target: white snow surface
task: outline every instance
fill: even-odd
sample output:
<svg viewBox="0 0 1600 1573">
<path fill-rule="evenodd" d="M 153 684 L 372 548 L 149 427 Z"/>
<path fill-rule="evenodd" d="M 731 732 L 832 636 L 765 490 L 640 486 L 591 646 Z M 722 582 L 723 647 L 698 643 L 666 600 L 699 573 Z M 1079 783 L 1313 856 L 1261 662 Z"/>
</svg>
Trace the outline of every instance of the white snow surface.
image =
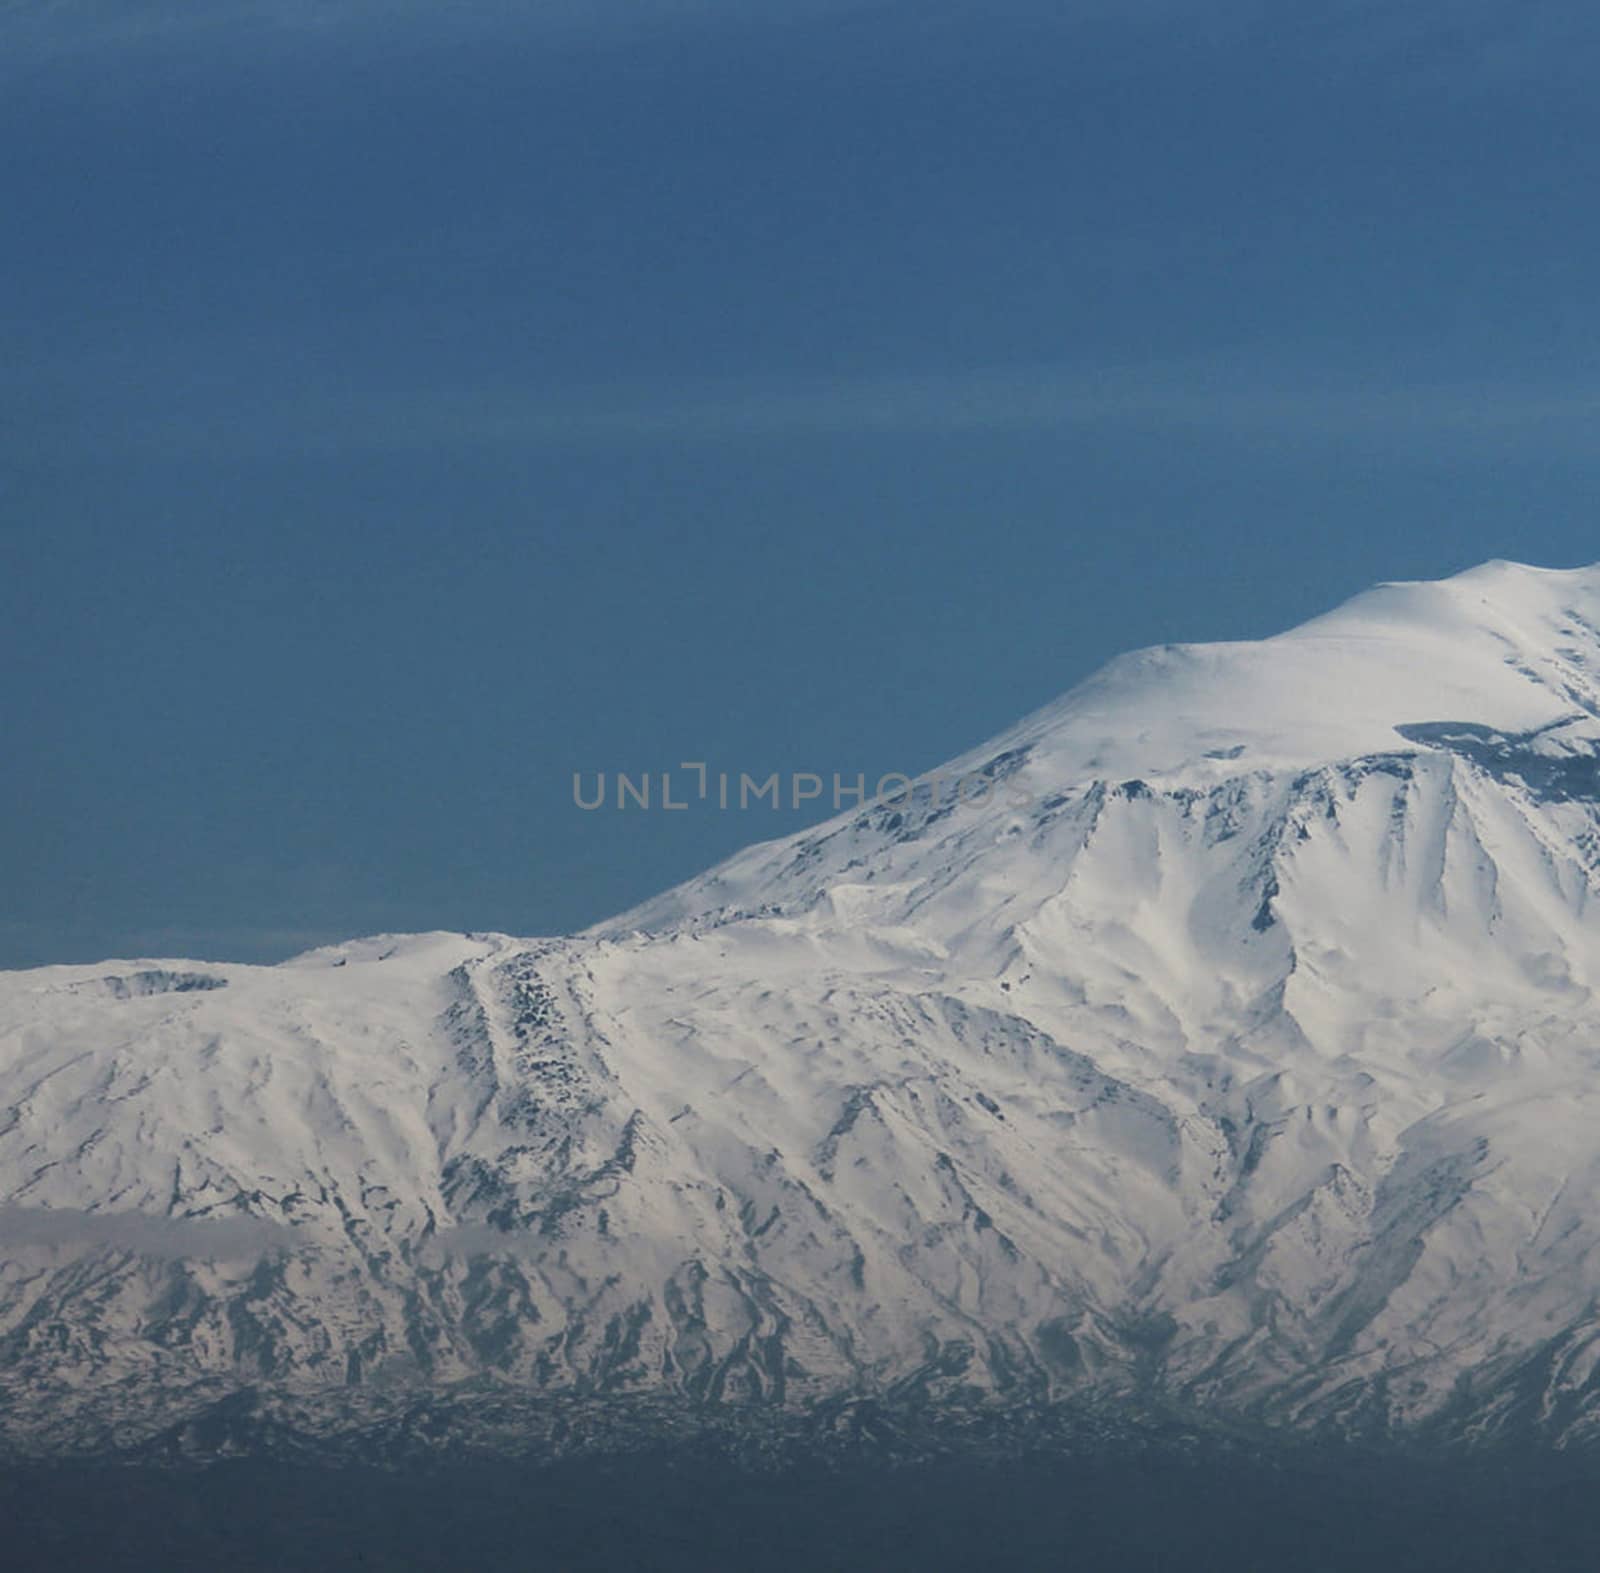
<svg viewBox="0 0 1600 1573">
<path fill-rule="evenodd" d="M 1164 647 L 1129 655 L 941 773 L 994 781 L 988 800 L 957 803 L 930 776 L 908 803 L 872 803 L 801 835 L 762 845 L 610 923 L 569 939 L 442 934 L 364 938 L 270 967 L 136 959 L 0 974 L 0 1428 L 16 1447 L 55 1451 L 138 1441 L 248 1387 L 310 1429 L 336 1430 L 388 1395 L 479 1389 L 608 1401 L 625 1395 L 795 1410 L 863 1394 L 955 1405 L 1170 1403 L 1279 1427 L 1587 1440 L 1600 1416 L 1600 1003 L 1600 567 L 1558 572 L 1496 561 L 1441 583 L 1386 585 L 1264 642 Z"/>
</svg>

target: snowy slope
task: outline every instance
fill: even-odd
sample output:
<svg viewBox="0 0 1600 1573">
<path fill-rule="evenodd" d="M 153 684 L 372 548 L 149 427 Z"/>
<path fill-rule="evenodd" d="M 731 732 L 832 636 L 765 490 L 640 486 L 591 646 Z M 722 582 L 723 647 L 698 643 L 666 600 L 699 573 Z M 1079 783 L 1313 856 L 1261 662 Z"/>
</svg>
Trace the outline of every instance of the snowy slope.
<svg viewBox="0 0 1600 1573">
<path fill-rule="evenodd" d="M 1273 640 L 1136 652 L 922 784 L 910 803 L 869 805 L 808 833 L 764 845 L 588 934 L 554 941 L 440 934 L 357 941 L 270 968 L 138 960 L 0 974 L 0 1422 L 18 1446 L 67 1449 L 139 1440 L 242 1391 L 300 1431 L 336 1433 L 440 1392 L 609 1404 L 638 1397 L 801 1410 L 865 1395 L 952 1408 L 1164 1402 L 1276 1425 L 1584 1439 L 1600 1417 L 1600 1228 L 1590 1204 L 1600 1165 L 1600 1004 L 1600 567 L 1563 573 L 1495 562 L 1443 583 L 1384 586 Z M 995 783 L 985 801 L 955 801 L 956 777 Z"/>
</svg>

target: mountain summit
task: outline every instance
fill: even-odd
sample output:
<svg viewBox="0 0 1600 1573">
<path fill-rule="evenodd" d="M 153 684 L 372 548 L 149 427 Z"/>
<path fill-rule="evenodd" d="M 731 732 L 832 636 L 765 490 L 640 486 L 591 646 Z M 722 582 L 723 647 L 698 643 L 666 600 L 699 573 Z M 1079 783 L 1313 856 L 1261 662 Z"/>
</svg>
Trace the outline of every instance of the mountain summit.
<svg viewBox="0 0 1600 1573">
<path fill-rule="evenodd" d="M 68 1453 L 197 1438 L 469 1437 L 497 1447 L 574 1416 L 841 1416 L 865 1403 L 947 1411 L 1177 1412 L 1316 1433 L 1585 1441 L 1600 1419 L 1600 1225 L 1590 1204 L 1600 1164 L 1600 655 L 1600 567 L 1556 572 L 1496 561 L 1443 582 L 1385 585 L 1274 639 L 1137 651 L 905 793 L 759 847 L 591 932 L 560 940 L 441 934 L 360 940 L 267 968 L 162 959 L 0 974 L 0 1423 L 14 1449 Z"/>
</svg>

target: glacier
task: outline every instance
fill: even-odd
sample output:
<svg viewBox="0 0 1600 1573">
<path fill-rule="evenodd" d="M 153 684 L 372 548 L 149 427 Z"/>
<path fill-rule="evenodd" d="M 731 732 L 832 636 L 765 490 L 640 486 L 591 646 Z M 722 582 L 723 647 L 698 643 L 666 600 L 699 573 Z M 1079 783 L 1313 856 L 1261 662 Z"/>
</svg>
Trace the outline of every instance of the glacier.
<svg viewBox="0 0 1600 1573">
<path fill-rule="evenodd" d="M 1445 581 L 1382 585 L 1291 631 L 1257 642 L 1159 647 L 1130 654 L 913 789 L 768 843 L 581 935 L 531 940 L 490 933 L 373 936 L 263 966 L 151 957 L 0 973 L 0 1446 L 18 1455 L 406 1444 L 560 1449 L 631 1427 L 858 1427 L 891 1412 L 954 1426 L 1019 1415 L 1087 1423 L 1161 1414 L 1252 1435 L 1582 1445 L 1600 1426 L 1600 887 L 1600 567 L 1557 571 L 1495 561 Z M 959 776 L 996 786 L 954 801 L 938 784 Z"/>
</svg>

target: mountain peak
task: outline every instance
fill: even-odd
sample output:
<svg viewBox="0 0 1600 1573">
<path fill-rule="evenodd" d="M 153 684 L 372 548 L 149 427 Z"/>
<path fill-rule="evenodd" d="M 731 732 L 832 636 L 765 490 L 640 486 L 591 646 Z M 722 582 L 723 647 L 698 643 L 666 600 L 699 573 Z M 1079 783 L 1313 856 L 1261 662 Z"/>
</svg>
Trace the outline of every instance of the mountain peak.
<svg viewBox="0 0 1600 1573">
<path fill-rule="evenodd" d="M 1536 582 L 1558 585 L 1574 585 L 1600 588 L 1600 562 L 1566 568 L 1557 568 L 1526 563 L 1504 558 L 1492 558 L 1442 581 L 1476 585 Z"/>
<path fill-rule="evenodd" d="M 1006 771 L 1008 791 L 910 816 L 930 829 L 908 831 L 903 814 L 880 814 L 885 832 L 862 834 L 863 816 L 849 812 L 815 830 L 746 850 L 714 870 L 603 925 L 649 927 L 732 907 L 757 907 L 776 894 L 804 905 L 818 901 L 834 865 L 816 849 L 827 847 L 844 862 L 834 873 L 853 881 L 869 876 L 883 888 L 947 856 L 964 858 L 1026 831 L 1033 808 L 1101 784 L 1147 783 L 1156 790 L 1208 793 L 1227 781 L 1252 776 L 1288 777 L 1363 760 L 1431 753 L 1461 757 L 1463 738 L 1494 738 L 1542 757 L 1600 752 L 1600 566 L 1556 571 L 1496 560 L 1443 580 L 1381 583 L 1316 618 L 1263 640 L 1162 645 L 1128 652 L 1012 728 L 917 779 L 916 804 L 955 793 L 951 783 Z"/>
<path fill-rule="evenodd" d="M 1600 565 L 1559 571 L 1494 560 L 1444 580 L 1382 583 L 1308 622 L 1260 641 L 1163 646 L 1122 656 L 1017 728 L 1050 755 L 1053 768 L 1070 776 L 1167 774 L 1193 769 L 1229 750 L 1254 762 L 1314 764 L 1392 749 L 1397 727 L 1444 721 L 1470 721 L 1508 732 L 1534 732 L 1580 713 L 1600 717 Z"/>
<path fill-rule="evenodd" d="M 1502 559 L 1493 559 L 1439 580 L 1383 581 L 1301 627 L 1319 631 L 1340 620 L 1389 621 L 1398 633 L 1407 626 L 1459 637 L 1485 617 L 1510 621 L 1536 644 L 1543 633 L 1559 639 L 1561 623 L 1588 622 L 1600 616 L 1600 564 L 1566 569 L 1545 568 Z"/>
</svg>

